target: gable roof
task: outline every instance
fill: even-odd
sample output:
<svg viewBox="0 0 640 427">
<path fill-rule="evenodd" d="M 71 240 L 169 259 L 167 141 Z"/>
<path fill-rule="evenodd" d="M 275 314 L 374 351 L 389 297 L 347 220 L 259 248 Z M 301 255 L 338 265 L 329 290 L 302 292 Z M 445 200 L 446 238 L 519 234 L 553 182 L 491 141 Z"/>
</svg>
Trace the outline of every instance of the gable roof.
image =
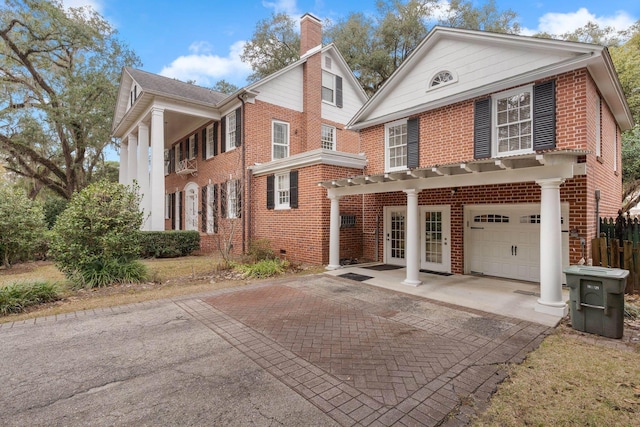
<svg viewBox="0 0 640 427">
<path fill-rule="evenodd" d="M 489 94 L 576 69 L 587 68 L 622 129 L 633 127 L 633 120 L 606 47 L 597 45 L 498 33 L 441 27 L 436 26 L 422 41 L 411 54 L 350 121 L 348 127 L 352 129 L 360 129 L 388 122 L 465 100 Z M 459 81 L 430 90 L 427 86 L 436 72 L 448 70 L 453 65 L 458 70 L 449 70 L 459 74 Z"/>
</svg>

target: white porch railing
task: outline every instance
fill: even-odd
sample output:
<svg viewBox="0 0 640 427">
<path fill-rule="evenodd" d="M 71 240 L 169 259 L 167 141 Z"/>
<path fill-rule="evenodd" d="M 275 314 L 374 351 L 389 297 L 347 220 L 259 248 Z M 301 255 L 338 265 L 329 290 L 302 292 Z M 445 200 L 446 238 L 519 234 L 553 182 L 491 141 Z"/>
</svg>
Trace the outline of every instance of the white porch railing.
<svg viewBox="0 0 640 427">
<path fill-rule="evenodd" d="M 197 161 L 194 157 L 194 159 L 186 159 L 179 161 L 176 165 L 176 173 L 180 175 L 193 174 L 197 173 Z"/>
</svg>

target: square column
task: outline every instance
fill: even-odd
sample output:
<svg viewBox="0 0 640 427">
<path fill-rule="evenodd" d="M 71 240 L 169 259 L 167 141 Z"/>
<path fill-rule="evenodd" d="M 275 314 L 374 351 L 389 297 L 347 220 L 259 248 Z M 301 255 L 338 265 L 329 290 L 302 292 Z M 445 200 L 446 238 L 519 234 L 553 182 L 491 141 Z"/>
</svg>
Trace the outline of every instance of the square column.
<svg viewBox="0 0 640 427">
<path fill-rule="evenodd" d="M 159 108 L 153 108 L 151 111 L 151 139 L 150 143 L 151 149 L 150 195 L 150 211 L 151 215 L 150 230 L 157 231 L 161 231 L 165 229 L 164 207 L 165 187 L 164 164 L 164 151 L 165 147 L 164 134 L 164 110 Z"/>
<path fill-rule="evenodd" d="M 119 152 L 120 157 L 119 172 L 119 183 L 124 185 L 128 184 L 128 143 L 121 141 L 120 148 L 120 154 Z"/>
<path fill-rule="evenodd" d="M 420 258 L 420 228 L 419 219 L 418 196 L 419 191 L 414 189 L 404 190 L 407 195 L 407 206 L 405 248 L 406 264 L 406 277 L 402 284 L 413 286 L 417 286 L 423 283 L 419 280 Z"/>
<path fill-rule="evenodd" d="M 137 136 L 129 134 L 128 139 L 128 160 L 127 165 L 128 171 L 127 176 L 127 180 L 126 184 L 130 185 L 133 184 L 134 180 L 137 180 L 137 157 L 138 147 Z"/>
<path fill-rule="evenodd" d="M 149 154 L 149 127 L 143 123 L 138 123 L 138 183 L 140 187 L 140 193 L 142 197 L 141 201 L 140 208 L 144 213 L 142 228 L 144 230 L 150 230 L 149 214 L 151 207 L 150 199 L 151 195 L 150 190 L 150 185 Z"/>
<path fill-rule="evenodd" d="M 563 317 L 568 313 L 568 307 L 562 296 L 562 245 L 561 222 L 560 186 L 565 180 L 560 178 L 537 180 L 536 182 L 541 188 L 540 237 L 540 296 L 535 307 L 535 311 Z"/>
<path fill-rule="evenodd" d="M 329 251 L 329 265 L 325 268 L 328 270 L 333 270 L 341 268 L 340 261 L 340 218 L 339 197 L 334 195 L 329 196 L 331 201 L 330 216 L 330 228 Z"/>
</svg>

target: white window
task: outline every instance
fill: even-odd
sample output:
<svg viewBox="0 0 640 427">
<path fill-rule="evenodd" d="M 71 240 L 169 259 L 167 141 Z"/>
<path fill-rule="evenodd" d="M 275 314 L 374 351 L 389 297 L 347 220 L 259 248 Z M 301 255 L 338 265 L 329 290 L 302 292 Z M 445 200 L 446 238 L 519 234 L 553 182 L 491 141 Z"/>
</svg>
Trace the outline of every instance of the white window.
<svg viewBox="0 0 640 427">
<path fill-rule="evenodd" d="M 188 159 L 193 159 L 196 157 L 195 146 L 195 135 L 191 135 L 188 140 Z"/>
<path fill-rule="evenodd" d="M 237 198 L 238 194 L 238 180 L 231 180 L 227 182 L 227 208 L 228 218 L 238 218 L 238 202 Z"/>
<path fill-rule="evenodd" d="M 323 71 L 322 74 L 322 100 L 332 104 L 336 103 L 335 102 L 335 77 L 333 74 Z"/>
<path fill-rule="evenodd" d="M 407 161 L 407 120 L 402 120 L 391 123 L 385 124 L 385 169 L 389 171 L 406 169 Z"/>
<path fill-rule="evenodd" d="M 169 159 L 170 157 L 170 153 L 168 149 L 165 149 L 164 152 L 164 172 L 165 176 L 169 175 L 169 169 L 170 163 Z"/>
<path fill-rule="evenodd" d="M 236 115 L 235 111 L 230 114 L 226 116 L 226 149 L 227 151 L 231 150 L 235 148 L 236 140 Z"/>
<path fill-rule="evenodd" d="M 289 172 L 286 173 L 280 174 L 275 175 L 275 209 L 290 209 L 290 191 Z"/>
<path fill-rule="evenodd" d="M 214 128 L 213 123 L 206 128 L 206 148 L 207 158 L 213 157 L 214 151 L 214 135 L 213 130 Z"/>
<path fill-rule="evenodd" d="M 181 228 L 181 215 L 182 201 L 181 203 L 182 197 L 182 193 L 178 191 L 178 192 L 174 193 L 175 201 L 175 209 L 174 214 L 175 230 L 180 230 Z"/>
<path fill-rule="evenodd" d="M 181 148 L 181 144 L 177 144 L 176 143 L 174 153 L 175 151 L 175 157 L 174 161 L 175 161 L 176 168 L 177 170 L 180 163 Z"/>
<path fill-rule="evenodd" d="M 499 156 L 507 154 L 527 153 L 533 151 L 532 138 L 532 87 L 530 86 L 499 94 L 494 95 L 493 99 L 495 116 L 494 140 L 496 145 L 495 153 Z"/>
<path fill-rule="evenodd" d="M 336 132 L 336 128 L 332 126 L 326 125 L 323 124 L 321 134 L 321 143 L 323 149 L 334 150 L 336 149 L 335 138 Z"/>
<path fill-rule="evenodd" d="M 454 78 L 451 72 L 447 71 L 441 71 L 436 74 L 432 79 L 430 85 L 430 87 L 436 87 L 441 86 L 445 84 L 450 83 L 454 81 Z"/>
<path fill-rule="evenodd" d="M 165 211 L 164 216 L 165 214 L 165 219 L 169 219 L 171 216 L 171 195 L 169 194 L 165 194 Z"/>
<path fill-rule="evenodd" d="M 214 185 L 210 184 L 207 187 L 207 223 L 206 232 L 210 234 L 215 233 L 215 225 L 214 227 L 215 216 L 213 215 L 217 215 L 215 203 L 217 202 L 216 198 L 215 189 Z"/>
<path fill-rule="evenodd" d="M 618 171 L 618 135 L 617 128 L 614 127 L 614 134 L 613 143 L 614 141 L 613 148 L 613 169 L 616 174 Z"/>
<path fill-rule="evenodd" d="M 272 154 L 272 160 L 285 158 L 289 156 L 289 124 L 285 122 L 273 121 L 272 126 L 272 147 L 273 145 Z"/>
</svg>

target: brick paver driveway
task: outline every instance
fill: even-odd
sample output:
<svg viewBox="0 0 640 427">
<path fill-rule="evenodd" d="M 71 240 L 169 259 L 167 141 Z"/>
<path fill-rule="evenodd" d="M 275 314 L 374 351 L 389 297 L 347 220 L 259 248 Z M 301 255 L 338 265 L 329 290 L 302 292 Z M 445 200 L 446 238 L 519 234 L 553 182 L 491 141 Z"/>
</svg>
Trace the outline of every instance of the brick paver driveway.
<svg viewBox="0 0 640 427">
<path fill-rule="evenodd" d="M 342 425 L 465 425 L 473 414 L 484 409 L 497 384 L 506 377 L 504 363 L 521 362 L 528 352 L 536 348 L 550 330 L 544 326 L 458 307 L 371 287 L 357 282 L 321 275 L 317 275 L 222 291 L 204 298 L 181 300 L 178 304 L 254 362 Z"/>
</svg>

